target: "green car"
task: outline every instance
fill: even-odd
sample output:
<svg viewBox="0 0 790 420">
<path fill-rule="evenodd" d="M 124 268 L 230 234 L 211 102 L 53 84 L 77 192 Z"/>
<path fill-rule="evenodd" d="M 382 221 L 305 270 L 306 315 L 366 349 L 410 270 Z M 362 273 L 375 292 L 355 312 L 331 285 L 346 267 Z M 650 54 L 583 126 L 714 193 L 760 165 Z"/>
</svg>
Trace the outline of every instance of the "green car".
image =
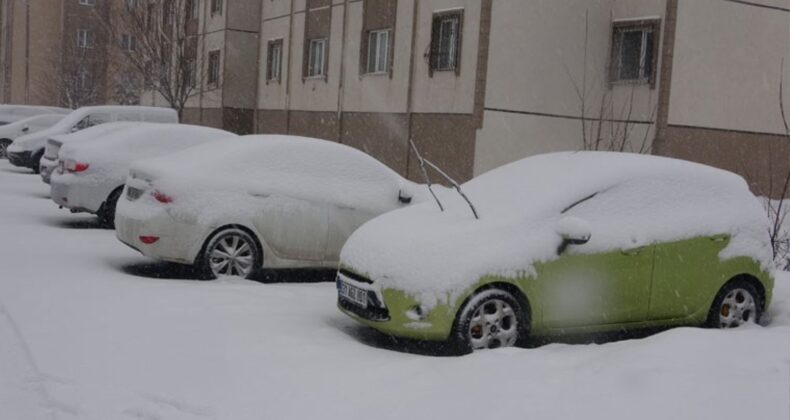
<svg viewBox="0 0 790 420">
<path fill-rule="evenodd" d="M 761 205 L 742 178 L 727 171 L 683 161 L 652 156 L 599 152 L 577 152 L 537 155 L 488 172 L 462 185 L 458 195 L 449 190 L 439 191 L 436 204 L 429 202 L 379 216 L 358 229 L 344 246 L 337 280 L 339 309 L 364 324 L 390 335 L 420 340 L 449 341 L 472 350 L 506 347 L 522 343 L 530 336 L 602 332 L 685 325 L 702 325 L 714 328 L 728 328 L 759 321 L 770 304 L 773 286 L 772 257 L 767 220 Z"/>
</svg>

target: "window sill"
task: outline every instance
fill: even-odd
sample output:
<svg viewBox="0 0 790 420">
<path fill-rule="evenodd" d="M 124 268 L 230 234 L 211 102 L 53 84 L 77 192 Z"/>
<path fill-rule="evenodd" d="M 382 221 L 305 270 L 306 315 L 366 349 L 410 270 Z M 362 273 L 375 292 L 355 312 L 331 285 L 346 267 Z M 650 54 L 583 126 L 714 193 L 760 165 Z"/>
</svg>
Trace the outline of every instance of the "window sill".
<svg viewBox="0 0 790 420">
<path fill-rule="evenodd" d="M 610 84 L 611 88 L 618 87 L 633 87 L 646 86 L 652 89 L 655 87 L 652 84 L 650 79 L 624 79 L 622 80 L 611 81 Z"/>
<path fill-rule="evenodd" d="M 318 75 L 314 76 L 307 76 L 303 79 L 306 81 L 324 81 L 326 80 L 326 76 L 324 75 Z"/>
<path fill-rule="evenodd" d="M 363 72 L 362 77 L 375 77 L 373 78 L 380 77 L 387 77 L 391 74 L 387 71 L 383 71 L 385 72 L 380 72 L 364 73 Z"/>
</svg>

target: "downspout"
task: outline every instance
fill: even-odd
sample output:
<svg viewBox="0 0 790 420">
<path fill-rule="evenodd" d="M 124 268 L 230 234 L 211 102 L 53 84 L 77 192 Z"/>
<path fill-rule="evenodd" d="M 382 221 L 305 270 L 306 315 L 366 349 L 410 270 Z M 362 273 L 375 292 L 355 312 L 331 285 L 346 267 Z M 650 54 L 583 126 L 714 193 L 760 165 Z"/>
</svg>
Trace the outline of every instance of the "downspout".
<svg viewBox="0 0 790 420">
<path fill-rule="evenodd" d="M 207 23 L 209 15 L 209 2 L 205 1 L 204 6 L 202 28 L 201 32 L 199 35 L 199 39 L 201 39 L 201 59 L 206 61 L 206 39 Z M 205 84 L 206 78 L 203 74 L 204 63 L 200 63 L 200 69 L 201 75 L 200 79 L 199 105 L 198 103 L 199 115 L 199 122 L 202 126 L 204 118 L 204 104 Z M 208 67 L 206 67 L 206 72 L 208 72 Z"/>
<path fill-rule="evenodd" d="M 343 124 L 343 108 L 344 100 L 345 58 L 344 54 L 347 40 L 348 6 L 348 0 L 344 0 L 343 20 L 341 40 L 340 58 L 341 60 L 340 64 L 338 96 L 337 111 L 338 128 L 337 133 L 337 142 L 342 144 Z M 330 13 L 330 20 L 331 18 L 331 11 Z"/>
<path fill-rule="evenodd" d="M 25 17 L 25 104 L 30 104 L 30 96 L 29 92 L 30 86 L 30 5 L 29 0 L 25 2 L 26 9 L 25 12 L 26 16 Z"/>
<path fill-rule="evenodd" d="M 260 81 L 262 66 L 262 61 L 264 54 L 262 50 L 263 46 L 263 26 L 265 21 L 264 18 L 264 7 L 262 3 L 260 5 L 260 25 L 258 29 L 258 46 L 257 69 L 257 76 L 255 82 L 255 90 L 253 110 L 253 124 L 254 124 L 252 132 L 254 134 L 259 132 L 258 128 L 259 120 L 260 88 Z M 265 70 L 263 71 L 264 77 L 267 74 Z"/>
<path fill-rule="evenodd" d="M 409 175 L 411 156 L 409 145 L 412 140 L 413 124 L 413 83 L 415 67 L 415 54 L 417 26 L 418 20 L 419 0 L 414 0 L 414 6 L 412 24 L 410 57 L 409 68 L 407 92 L 407 113 L 408 127 L 406 143 L 406 171 L 405 176 L 408 180 Z"/>
<path fill-rule="evenodd" d="M 291 0 L 290 5 L 289 30 L 288 39 L 288 63 L 286 77 L 286 98 L 285 109 L 286 127 L 285 134 L 290 134 L 290 104 L 291 98 L 290 94 L 291 90 L 291 78 L 293 58 L 292 55 L 293 35 L 294 13 L 294 4 L 295 0 Z"/>
</svg>

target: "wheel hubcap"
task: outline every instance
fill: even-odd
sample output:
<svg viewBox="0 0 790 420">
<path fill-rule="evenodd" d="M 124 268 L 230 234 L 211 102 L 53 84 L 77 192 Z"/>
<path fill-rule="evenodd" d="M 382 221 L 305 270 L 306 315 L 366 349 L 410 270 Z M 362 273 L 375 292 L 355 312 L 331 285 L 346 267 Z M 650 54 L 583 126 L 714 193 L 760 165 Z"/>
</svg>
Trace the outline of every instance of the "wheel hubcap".
<svg viewBox="0 0 790 420">
<path fill-rule="evenodd" d="M 719 311 L 719 323 L 721 328 L 733 328 L 746 323 L 754 323 L 756 320 L 757 308 L 755 299 L 749 291 L 740 288 L 730 291 L 725 297 Z"/>
<path fill-rule="evenodd" d="M 253 249 L 245 238 L 235 234 L 231 234 L 224 237 L 215 243 L 209 253 L 210 263 L 211 270 L 215 276 L 240 276 L 245 277 L 252 272 L 254 258 L 253 253 Z"/>
<path fill-rule="evenodd" d="M 502 347 L 509 347 L 515 345 L 518 335 L 518 320 L 515 312 L 511 306 L 505 301 L 498 299 L 493 299 L 486 302 L 475 311 L 471 319 L 469 330 L 469 336 L 472 348 L 476 350 L 485 349 L 490 349 Z"/>
</svg>

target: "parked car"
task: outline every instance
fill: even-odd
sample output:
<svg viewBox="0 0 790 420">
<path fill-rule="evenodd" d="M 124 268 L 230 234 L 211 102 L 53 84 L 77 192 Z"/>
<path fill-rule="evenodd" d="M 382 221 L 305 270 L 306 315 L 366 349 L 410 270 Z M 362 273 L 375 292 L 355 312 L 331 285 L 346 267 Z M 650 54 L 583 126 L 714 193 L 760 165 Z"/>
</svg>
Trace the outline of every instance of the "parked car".
<svg viewBox="0 0 790 420">
<path fill-rule="evenodd" d="M 127 122 L 132 121 L 145 122 L 178 123 L 178 116 L 175 110 L 167 108 L 132 106 L 98 106 L 96 107 L 83 107 L 72 112 L 59 122 L 51 127 L 33 134 L 23 136 L 16 139 L 7 149 L 10 162 L 16 166 L 32 168 L 37 174 L 40 170 L 40 161 L 43 155 L 47 139 L 53 136 L 71 133 L 97 125 L 112 122 Z"/>
<path fill-rule="evenodd" d="M 78 131 L 54 136 L 48 139 L 45 147 L 44 154 L 40 160 L 40 174 L 44 182 L 49 184 L 51 176 L 58 166 L 58 159 L 59 151 L 64 143 L 75 144 L 104 139 L 119 131 L 144 124 L 149 124 L 151 123 L 129 122 L 114 122 L 110 123 L 102 124 Z"/>
<path fill-rule="evenodd" d="M 50 114 L 59 114 L 66 115 L 72 111 L 71 109 L 47 106 L 16 105 L 10 104 L 0 104 L 0 126 L 16 122 L 20 120 L 39 115 Z"/>
<path fill-rule="evenodd" d="M 0 159 L 6 158 L 6 149 L 15 139 L 21 136 L 34 133 L 50 127 L 64 118 L 65 114 L 43 114 L 22 119 L 15 122 L 0 126 Z"/>
<path fill-rule="evenodd" d="M 128 126 L 87 141 L 69 141 L 59 152 L 58 167 L 51 179 L 51 196 L 55 203 L 74 212 L 86 212 L 98 215 L 102 223 L 108 227 L 113 227 L 117 202 L 122 193 L 127 174 L 133 161 L 150 157 L 161 156 L 208 142 L 237 137 L 232 133 L 217 129 L 192 125 L 136 123 L 132 126 Z M 65 140 L 57 138 L 49 140 L 59 142 Z M 100 127 L 84 131 L 91 131 Z"/>
<path fill-rule="evenodd" d="M 461 186 L 480 213 L 480 220 L 475 219 L 466 203 L 457 196 L 440 194 L 447 212 L 440 212 L 432 202 L 382 215 L 358 229 L 343 248 L 337 282 L 339 309 L 364 324 L 394 336 L 425 340 L 443 341 L 472 350 L 511 346 L 531 336 L 627 330 L 648 327 L 703 324 L 717 328 L 735 327 L 747 322 L 758 322 L 770 303 L 774 281 L 771 274 L 772 255 L 765 213 L 743 179 L 729 172 L 697 164 L 660 157 L 598 152 L 579 152 L 535 156 L 495 169 Z"/>
<path fill-rule="evenodd" d="M 377 160 L 354 148 L 328 141 L 289 136 L 245 136 L 234 142 L 215 142 L 186 150 L 164 157 L 134 163 L 130 170 L 124 199 L 119 201 L 115 222 L 118 239 L 145 255 L 161 260 L 195 265 L 206 279 L 226 275 L 248 277 L 258 268 L 275 268 L 336 267 L 340 249 L 350 234 L 359 226 L 375 216 L 425 200 L 427 189 L 405 179 Z"/>
</svg>

